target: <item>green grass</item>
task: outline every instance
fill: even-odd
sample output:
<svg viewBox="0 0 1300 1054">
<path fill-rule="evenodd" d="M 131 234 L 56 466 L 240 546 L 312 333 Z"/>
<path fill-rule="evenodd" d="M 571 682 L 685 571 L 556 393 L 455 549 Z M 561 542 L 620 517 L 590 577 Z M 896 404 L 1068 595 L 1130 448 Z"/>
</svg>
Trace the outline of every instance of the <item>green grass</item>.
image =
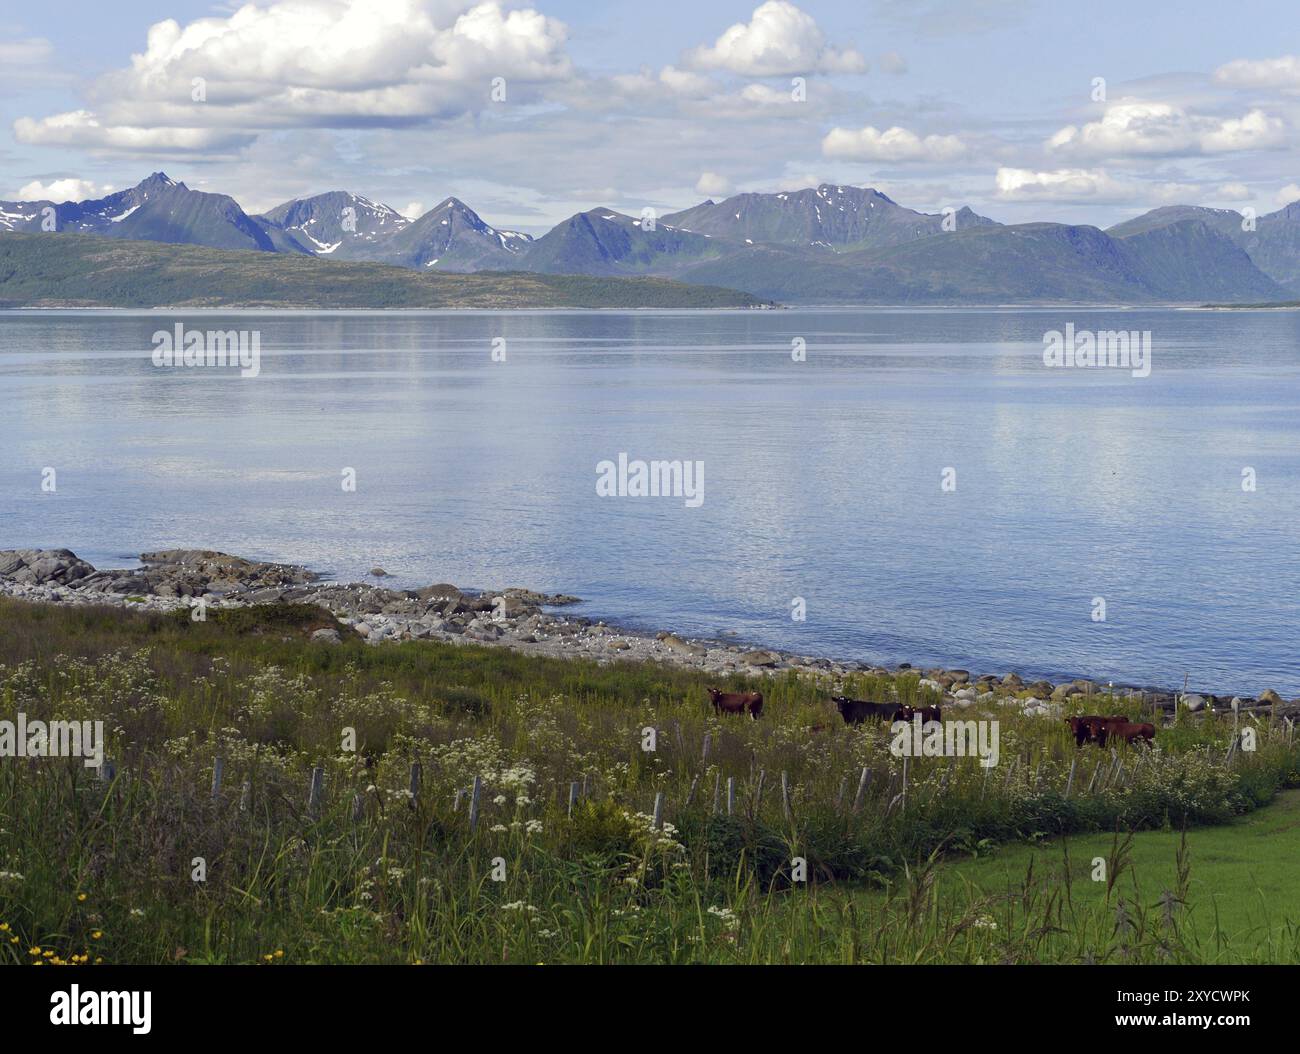
<svg viewBox="0 0 1300 1054">
<path fill-rule="evenodd" d="M 1116 888 L 1139 904 L 1156 905 L 1165 891 L 1178 888 L 1179 851 L 1185 851 L 1190 872 L 1185 935 L 1211 958 L 1226 949 L 1229 957 L 1270 948 L 1287 948 L 1294 961 L 1296 936 L 1300 929 L 1300 883 L 1296 883 L 1296 862 L 1300 857 L 1300 790 L 1281 791 L 1273 804 L 1221 826 L 1188 830 L 1185 836 L 1175 831 L 1148 831 L 1135 834 L 1128 848 L 1126 868 Z M 1110 890 L 1106 881 L 1093 881 L 1096 858 L 1111 859 L 1117 851 L 1116 835 L 1099 833 L 1034 844 L 1012 844 L 939 868 L 935 891 L 941 896 L 970 889 L 989 897 L 1012 897 L 1031 870 L 1046 883 L 1065 886 L 1067 871 L 1075 902 L 1084 910 L 1104 908 Z"/>
<path fill-rule="evenodd" d="M 791 674 L 729 685 L 764 689 L 763 720 L 718 718 L 706 702 L 706 674 L 655 665 L 532 658 L 497 648 L 420 641 L 373 647 L 353 637 L 333 646 L 307 640 L 330 616 L 296 606 L 252 609 L 198 623 L 174 615 L 0 602 L 0 719 L 103 719 L 117 776 L 107 785 L 75 759 L 0 762 L 0 963 L 96 958 L 109 962 L 566 962 L 585 963 L 1298 961 L 1284 919 L 1262 945 L 1243 937 L 1252 916 L 1225 924 L 1226 944 L 1202 925 L 1227 894 L 1195 839 L 1232 836 L 1284 787 L 1300 787 L 1300 751 L 1276 725 L 1258 724 L 1259 749 L 1223 762 L 1232 723 L 1213 716 L 1161 730 L 1155 751 L 1078 751 L 1065 725 L 995 705 L 959 715 L 1000 721 L 1002 764 L 987 774 L 973 759 L 912 758 L 905 778 L 883 728 L 843 726 L 828 703 L 831 685 Z M 1078 859 L 1120 827 L 1167 849 L 1185 826 L 1191 848 L 1175 878 L 1115 858 L 1117 878 L 1100 901 L 1092 884 L 1051 874 L 1050 855 L 1016 857 L 1014 845 L 1056 839 Z M 850 680 L 849 694 L 926 702 L 913 675 Z M 1014 896 L 961 881 L 965 867 L 1002 867 L 997 883 L 1023 866 Z M 1244 878 L 1239 898 L 1258 905 L 1280 872 Z M 477 776 L 483 785 L 477 830 L 469 830 L 466 793 Z M 1123 700 L 1078 698 L 1077 707 L 1120 713 Z M 308 788 L 315 768 L 324 774 L 320 803 L 309 809 Z M 989 864 L 951 863 L 1005 845 Z M 572 817 L 567 811 L 571 783 L 587 787 Z M 649 816 L 660 794 L 667 823 L 656 831 Z M 863 768 L 869 777 L 858 809 L 852 807 Z M 210 793 L 217 758 L 224 772 L 218 795 Z M 412 763 L 420 764 L 418 795 L 409 794 Z M 1178 903 L 1153 908 L 1167 884 Z M 735 787 L 735 813 L 725 810 L 727 780 Z M 655 731 L 656 750 L 642 750 L 647 728 Z"/>
</svg>

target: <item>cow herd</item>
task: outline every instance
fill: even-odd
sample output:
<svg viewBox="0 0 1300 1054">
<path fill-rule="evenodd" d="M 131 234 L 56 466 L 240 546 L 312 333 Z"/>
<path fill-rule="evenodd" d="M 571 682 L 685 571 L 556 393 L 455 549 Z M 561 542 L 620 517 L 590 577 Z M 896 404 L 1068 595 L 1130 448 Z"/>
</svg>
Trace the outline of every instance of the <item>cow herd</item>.
<svg viewBox="0 0 1300 1054">
<path fill-rule="evenodd" d="M 1109 742 L 1151 743 L 1156 732 L 1153 724 L 1132 722 L 1126 715 L 1105 716 L 1084 715 L 1065 718 L 1079 747 L 1091 742 L 1103 747 Z M 896 703 L 879 703 L 836 696 L 831 699 L 846 725 L 858 725 L 868 721 L 911 722 L 919 716 L 924 723 L 941 721 L 941 711 L 938 705 L 919 707 Z M 763 708 L 762 692 L 727 692 L 708 687 L 707 692 L 715 711 L 720 714 L 746 715 L 756 720 Z"/>
<path fill-rule="evenodd" d="M 1123 741 L 1129 743 L 1151 743 L 1155 734 L 1154 724 L 1132 722 L 1125 714 L 1107 717 L 1091 715 L 1064 718 L 1075 737 L 1077 746 L 1081 747 L 1086 743 L 1095 743 L 1104 748 L 1108 742 Z"/>
</svg>

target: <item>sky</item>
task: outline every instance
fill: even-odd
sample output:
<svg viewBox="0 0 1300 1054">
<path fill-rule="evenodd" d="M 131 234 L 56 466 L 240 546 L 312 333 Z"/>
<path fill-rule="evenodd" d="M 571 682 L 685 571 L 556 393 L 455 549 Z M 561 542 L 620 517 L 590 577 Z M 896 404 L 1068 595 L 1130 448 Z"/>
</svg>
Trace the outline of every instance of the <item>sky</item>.
<svg viewBox="0 0 1300 1054">
<path fill-rule="evenodd" d="M 1294 0 L 1066 3 L 1061 0 L 545 0 L 258 0 L 244 5 L 208 0 L 124 0 L 33 5 L 4 0 L 7 33 L 0 41 L 0 200 L 78 200 L 125 188 L 160 170 L 196 189 L 230 194 L 254 214 L 294 197 L 347 189 L 415 216 L 456 195 L 496 226 L 538 234 L 571 214 L 598 206 L 660 214 L 736 193 L 790 190 L 826 183 L 869 186 L 926 213 L 964 205 L 1002 222 L 1057 221 L 1107 226 L 1164 204 L 1194 204 L 1266 214 L 1300 198 L 1300 22 Z"/>
</svg>

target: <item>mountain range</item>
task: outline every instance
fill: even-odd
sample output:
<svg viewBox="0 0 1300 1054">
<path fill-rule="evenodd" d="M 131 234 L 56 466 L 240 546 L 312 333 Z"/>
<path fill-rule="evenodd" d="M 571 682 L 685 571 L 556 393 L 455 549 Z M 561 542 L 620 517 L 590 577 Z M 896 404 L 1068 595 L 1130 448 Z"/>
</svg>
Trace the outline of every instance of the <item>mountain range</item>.
<svg viewBox="0 0 1300 1054">
<path fill-rule="evenodd" d="M 515 272 L 608 277 L 652 276 L 743 291 L 760 298 L 792 303 L 1175 303 L 1284 301 L 1300 294 L 1300 202 L 1251 221 L 1236 211 L 1187 206 L 1163 207 L 1109 228 L 1046 222 L 1004 225 L 965 208 L 936 215 L 914 211 L 869 188 L 835 185 L 778 193 L 745 193 L 660 216 L 630 216 L 610 208 L 596 208 L 570 216 L 539 238 L 492 226 L 457 198 L 448 198 L 416 220 L 360 195 L 339 191 L 288 201 L 261 215 L 249 215 L 230 196 L 195 191 L 159 172 L 132 188 L 93 201 L 63 202 L 0 202 L 0 232 L 55 230 L 103 237 L 387 264 L 428 272 Z"/>
</svg>

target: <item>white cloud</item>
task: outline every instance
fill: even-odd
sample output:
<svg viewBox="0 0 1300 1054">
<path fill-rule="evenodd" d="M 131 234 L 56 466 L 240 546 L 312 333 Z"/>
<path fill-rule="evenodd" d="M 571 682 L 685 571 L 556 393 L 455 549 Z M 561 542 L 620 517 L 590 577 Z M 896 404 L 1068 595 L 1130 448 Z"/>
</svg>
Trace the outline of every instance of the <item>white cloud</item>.
<svg viewBox="0 0 1300 1054">
<path fill-rule="evenodd" d="M 49 41 L 42 38 L 24 38 L 26 39 L 0 41 L 0 66 L 8 67 L 21 66 L 37 66 L 49 61 L 53 54 L 53 50 Z"/>
<path fill-rule="evenodd" d="M 406 218 L 412 220 L 417 219 L 425 213 L 425 209 L 422 202 L 416 201 L 408 203 L 406 206 L 398 210 L 401 215 Z"/>
<path fill-rule="evenodd" d="M 1279 57 L 1261 60 L 1237 59 L 1218 68 L 1214 75 L 1215 81 L 1226 86 L 1260 88 L 1300 89 L 1300 59 L 1292 54 Z"/>
<path fill-rule="evenodd" d="M 999 166 L 996 176 L 996 192 L 999 197 L 1011 199 L 1075 200 L 1112 193 L 1114 187 L 1113 181 L 1101 170 L 1065 169 L 1050 171 L 1037 171 Z"/>
<path fill-rule="evenodd" d="M 725 197 L 730 193 L 731 183 L 727 178 L 711 171 L 705 171 L 700 176 L 695 186 L 695 191 L 708 197 Z"/>
<path fill-rule="evenodd" d="M 1300 200 L 1300 185 L 1292 183 L 1287 185 L 1277 192 L 1275 199 L 1278 205 L 1283 207 Z"/>
<path fill-rule="evenodd" d="M 1046 171 L 1001 167 L 996 172 L 996 197 L 1005 201 L 1071 202 L 1081 204 L 1167 204 L 1183 202 L 1200 194 L 1201 188 L 1191 184 L 1168 181 L 1163 182 L 1117 178 L 1100 169 L 1062 169 Z"/>
<path fill-rule="evenodd" d="M 938 162 L 951 161 L 962 156 L 966 151 L 966 145 L 955 135 L 930 135 L 923 138 L 905 128 L 894 126 L 882 132 L 871 125 L 858 130 L 835 127 L 827 134 L 822 143 L 822 151 L 825 156 L 840 159 L 891 162 Z"/>
<path fill-rule="evenodd" d="M 787 0 L 768 0 L 753 11 L 750 22 L 733 24 L 710 46 L 700 46 L 688 53 L 685 63 L 699 69 L 719 70 L 746 76 L 774 76 L 816 73 L 857 73 L 867 69 L 861 54 L 851 49 L 838 49 L 827 44 L 823 33 L 812 17 Z"/>
<path fill-rule="evenodd" d="M 53 180 L 47 183 L 36 180 L 28 183 L 19 189 L 14 196 L 16 200 L 27 201 L 50 201 L 58 203 L 102 198 L 113 191 L 113 187 L 109 185 L 100 186 L 90 181 L 72 177 Z"/>
<path fill-rule="evenodd" d="M 1250 189 L 1245 184 L 1238 182 L 1222 184 L 1218 189 L 1218 195 L 1221 199 L 1235 201 L 1249 200 L 1252 196 Z"/>
<path fill-rule="evenodd" d="M 14 122 L 14 137 L 20 142 L 34 145 L 83 147 L 130 152 L 175 151 L 210 151 L 229 148 L 249 141 L 253 137 L 214 129 L 165 127 L 105 126 L 91 111 L 79 110 L 55 115 L 39 120 L 23 117 Z"/>
<path fill-rule="evenodd" d="M 1240 118 L 1225 119 L 1194 115 L 1173 104 L 1126 99 L 1107 107 L 1100 121 L 1087 123 L 1080 128 L 1070 124 L 1056 133 L 1046 142 L 1049 151 L 1083 157 L 1100 158 L 1210 154 L 1281 146 L 1284 141 L 1283 121 L 1255 108 Z"/>
<path fill-rule="evenodd" d="M 262 8 L 248 3 L 227 17 L 202 18 L 183 26 L 171 19 L 150 26 L 144 51 L 131 57 L 130 67 L 102 76 L 91 88 L 92 107 L 41 119 L 21 118 L 14 127 L 21 142 L 117 149 L 215 150 L 247 142 L 258 131 L 299 127 L 392 127 L 489 107 L 493 78 L 505 78 L 508 101 L 527 99 L 529 86 L 570 77 L 573 70 L 564 49 L 567 31 L 563 24 L 532 9 L 506 10 L 495 0 L 470 5 L 442 0 L 278 0 Z M 196 79 L 201 79 L 203 100 L 194 100 Z"/>
</svg>

